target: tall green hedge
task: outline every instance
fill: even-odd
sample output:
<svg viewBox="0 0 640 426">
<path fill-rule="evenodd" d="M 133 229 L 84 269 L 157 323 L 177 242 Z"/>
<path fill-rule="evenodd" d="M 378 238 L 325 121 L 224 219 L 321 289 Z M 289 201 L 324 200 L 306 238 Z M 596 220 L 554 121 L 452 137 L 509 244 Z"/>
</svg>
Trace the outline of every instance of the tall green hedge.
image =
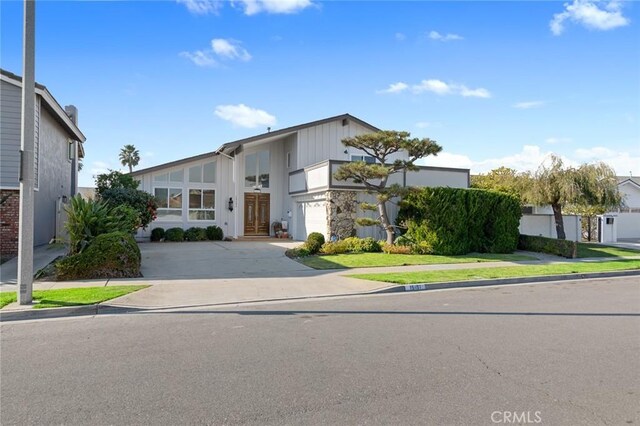
<svg viewBox="0 0 640 426">
<path fill-rule="evenodd" d="M 519 200 L 515 197 L 497 192 L 473 189 L 443 188 L 415 188 L 403 199 L 397 220 L 407 228 L 406 238 L 421 246 L 422 251 L 445 255 L 455 255 L 473 252 L 512 253 L 517 247 L 519 233 L 518 229 L 521 213 Z"/>
</svg>

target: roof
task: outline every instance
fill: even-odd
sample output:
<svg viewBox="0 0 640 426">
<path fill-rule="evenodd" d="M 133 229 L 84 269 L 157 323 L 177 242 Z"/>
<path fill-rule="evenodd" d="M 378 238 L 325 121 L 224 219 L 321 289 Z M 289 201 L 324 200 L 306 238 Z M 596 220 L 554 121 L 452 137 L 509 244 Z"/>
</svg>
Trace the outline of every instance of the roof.
<svg viewBox="0 0 640 426">
<path fill-rule="evenodd" d="M 633 184 L 638 187 L 640 187 L 640 176 L 619 176 L 617 177 L 619 186 L 628 182 Z"/>
<path fill-rule="evenodd" d="M 70 118 L 62 107 L 43 84 L 36 83 L 35 91 L 37 95 L 40 95 L 45 102 L 46 108 L 52 113 L 54 117 L 73 138 L 81 142 L 85 142 L 86 138 L 77 126 Z M 3 69 L 0 69 L 0 78 L 1 80 L 18 87 L 22 87 L 22 77 L 19 76 Z"/>
<path fill-rule="evenodd" d="M 272 131 L 226 143 L 222 145 L 214 151 L 151 167 L 135 171 L 130 174 L 133 176 L 144 174 L 194 161 L 211 157 L 221 154 L 225 155 L 232 152 L 238 147 L 248 143 L 264 140 L 273 139 L 287 136 L 303 129 L 334 121 L 346 119 L 351 120 L 371 129 L 373 131 L 381 131 L 378 128 L 358 118 L 347 113 L 298 125 L 285 128 L 276 131 Z"/>
</svg>

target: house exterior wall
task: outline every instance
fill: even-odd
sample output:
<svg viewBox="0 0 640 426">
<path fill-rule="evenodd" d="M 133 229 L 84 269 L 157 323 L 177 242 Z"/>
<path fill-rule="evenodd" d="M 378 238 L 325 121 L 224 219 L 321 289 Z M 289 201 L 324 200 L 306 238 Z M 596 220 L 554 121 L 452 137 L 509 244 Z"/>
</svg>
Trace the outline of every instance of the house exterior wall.
<svg viewBox="0 0 640 426">
<path fill-rule="evenodd" d="M 540 236 L 557 239 L 555 220 L 553 214 L 526 214 L 521 217 L 519 228 L 520 233 L 525 235 Z M 563 215 L 564 228 L 567 240 L 574 241 L 581 241 L 581 216 L 571 215 Z"/>
<path fill-rule="evenodd" d="M 628 208 L 640 209 L 640 188 L 636 186 L 630 182 L 626 182 L 618 186 L 619 190 L 623 197 L 625 207 Z"/>
</svg>

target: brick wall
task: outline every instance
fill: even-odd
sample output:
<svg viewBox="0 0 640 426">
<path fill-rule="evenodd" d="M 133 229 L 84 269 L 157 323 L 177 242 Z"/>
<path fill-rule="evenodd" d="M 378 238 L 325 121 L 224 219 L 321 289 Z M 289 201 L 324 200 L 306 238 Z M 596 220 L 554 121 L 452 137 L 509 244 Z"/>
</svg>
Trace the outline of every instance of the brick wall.
<svg viewBox="0 0 640 426">
<path fill-rule="evenodd" d="M 19 190 L 0 190 L 0 200 L 7 198 L 0 206 L 0 255 L 5 256 L 17 255 L 18 249 L 19 217 Z"/>
</svg>

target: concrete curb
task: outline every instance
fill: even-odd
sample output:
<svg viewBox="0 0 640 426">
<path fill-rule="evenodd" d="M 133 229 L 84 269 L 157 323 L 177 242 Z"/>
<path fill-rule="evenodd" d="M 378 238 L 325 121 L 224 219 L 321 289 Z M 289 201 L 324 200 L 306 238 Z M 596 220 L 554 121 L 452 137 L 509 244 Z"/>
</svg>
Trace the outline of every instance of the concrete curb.
<svg viewBox="0 0 640 426">
<path fill-rule="evenodd" d="M 467 281 L 445 282 L 425 284 L 395 285 L 370 291 L 343 294 L 308 296 L 299 296 L 286 298 L 266 299 L 237 302 L 229 302 L 198 305 L 142 308 L 130 306 L 116 306 L 105 304 L 56 308 L 35 309 L 0 312 L 0 322 L 20 321 L 24 320 L 47 319 L 78 316 L 90 316 L 102 314 L 115 314 L 169 310 L 191 308 L 199 308 L 249 304 L 267 302 L 283 302 L 297 300 L 313 300 L 337 297 L 342 297 L 422 291 L 445 289 L 466 288 L 534 283 L 544 283 L 554 281 L 561 281 L 632 276 L 640 276 L 640 270 L 623 271 L 545 276 Z"/>
<path fill-rule="evenodd" d="M 618 271 L 594 273 L 572 274 L 557 275 L 530 277 L 478 280 L 428 283 L 404 285 L 397 284 L 383 289 L 373 291 L 367 294 L 378 294 L 408 292 L 423 291 L 442 289 L 464 288 L 519 284 L 536 283 L 544 283 L 554 281 L 562 281 L 601 278 L 621 277 L 630 276 L 640 276 L 640 270 L 630 270 L 626 271 Z"/>
</svg>

